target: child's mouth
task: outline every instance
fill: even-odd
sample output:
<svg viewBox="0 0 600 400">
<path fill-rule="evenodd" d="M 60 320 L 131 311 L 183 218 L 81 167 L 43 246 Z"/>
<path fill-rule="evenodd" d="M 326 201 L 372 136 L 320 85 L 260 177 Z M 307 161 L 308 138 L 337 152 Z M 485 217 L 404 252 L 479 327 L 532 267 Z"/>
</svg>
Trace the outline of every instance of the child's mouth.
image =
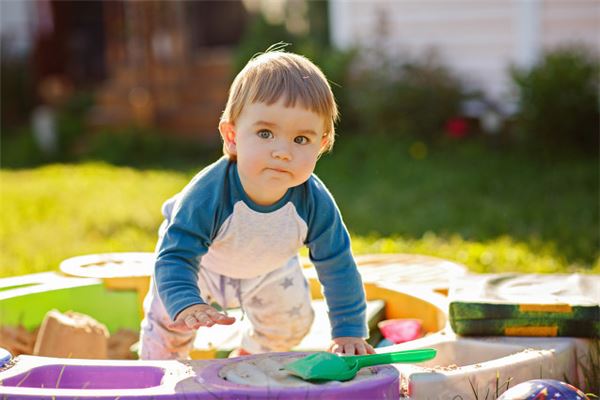
<svg viewBox="0 0 600 400">
<path fill-rule="evenodd" d="M 277 168 L 267 168 L 267 170 L 268 170 L 279 173 L 290 173 L 286 170 Z"/>
</svg>

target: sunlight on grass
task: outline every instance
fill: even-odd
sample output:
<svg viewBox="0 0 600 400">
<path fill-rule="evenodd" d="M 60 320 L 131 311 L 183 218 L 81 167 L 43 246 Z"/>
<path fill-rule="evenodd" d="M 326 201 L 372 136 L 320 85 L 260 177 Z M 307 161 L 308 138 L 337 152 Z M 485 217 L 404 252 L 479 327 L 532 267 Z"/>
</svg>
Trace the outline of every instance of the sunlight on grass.
<svg viewBox="0 0 600 400">
<path fill-rule="evenodd" d="M 91 253 L 119 251 L 152 251 L 156 241 L 156 230 L 161 221 L 160 206 L 164 200 L 178 191 L 186 184 L 189 178 L 180 173 L 157 171 L 138 171 L 126 168 L 118 168 L 102 164 L 85 164 L 80 166 L 66 165 L 53 165 L 30 170 L 1 172 L 2 186 L 2 220 L 0 225 L 1 274 L 5 276 L 56 269 L 61 261 L 72 256 Z"/>
<path fill-rule="evenodd" d="M 592 267 L 584 265 L 570 264 L 558 254 L 551 244 L 539 244 L 535 246 L 522 242 L 517 242 L 509 236 L 505 236 L 484 242 L 468 241 L 457 235 L 448 238 L 444 238 L 430 232 L 417 239 L 404 238 L 400 237 L 391 238 L 353 237 L 353 249 L 355 254 L 380 253 L 409 253 L 429 255 L 453 261 L 467 266 L 470 271 L 482 273 L 513 272 L 547 273 L 570 272 L 587 272 L 600 273 L 600 259 L 596 261 Z"/>
<path fill-rule="evenodd" d="M 127 251 L 153 251 L 156 241 L 156 231 L 162 220 L 160 209 L 162 202 L 183 188 L 195 172 L 138 170 L 99 163 L 88 163 L 79 165 L 50 165 L 30 170 L 0 171 L 0 198 L 2 211 L 0 225 L 0 276 L 9 276 L 57 269 L 60 262 L 67 258 L 84 254 Z M 345 220 L 353 234 L 355 254 L 400 252 L 432 255 L 461 263 L 478 272 L 518 271 L 523 272 L 569 272 L 577 270 L 600 273 L 600 262 L 597 256 L 591 263 L 578 263 L 568 260 L 551 239 L 542 240 L 543 235 L 526 237 L 521 230 L 516 237 L 508 230 L 506 234 L 494 235 L 486 231 L 486 219 L 471 210 L 468 220 L 481 221 L 481 227 L 468 238 L 461 232 L 460 225 L 444 218 L 451 210 L 441 211 L 437 219 L 432 205 L 428 205 L 431 228 L 420 234 L 403 232 L 388 234 L 367 234 L 363 233 L 381 225 L 393 228 L 397 221 L 406 222 L 405 209 L 398 207 L 384 215 L 373 213 L 373 209 L 383 209 L 395 193 L 400 193 L 396 185 L 371 195 L 369 203 L 357 202 L 355 194 L 350 188 L 361 178 L 354 176 L 354 182 L 344 188 L 340 174 L 330 177 L 336 198 L 345 214 L 351 215 Z M 396 204 L 409 204 L 414 191 L 409 193 L 409 199 L 398 197 Z M 587 226 L 581 226 L 582 231 L 591 231 L 595 224 L 592 220 Z M 593 238 L 589 238 L 582 248 L 594 247 Z M 427 225 L 427 221 L 417 220 L 419 224 Z M 510 211 L 519 214 L 522 210 Z M 522 224 L 514 228 L 522 229 Z M 436 230 L 441 225 L 444 229 Z"/>
<path fill-rule="evenodd" d="M 335 196 L 348 228 L 358 237 L 401 238 L 409 243 L 405 247 L 419 252 L 429 249 L 456 259 L 459 254 L 482 253 L 484 262 L 473 256 L 461 257 L 478 269 L 512 268 L 513 258 L 525 270 L 555 270 L 551 262 L 539 262 L 539 257 L 553 259 L 559 269 L 573 263 L 588 268 L 597 264 L 600 255 L 599 196 L 600 171 L 597 158 L 569 157 L 551 159 L 537 158 L 524 151 L 503 151 L 465 142 L 430 147 L 425 159 L 414 159 L 410 156 L 411 140 L 374 136 L 366 147 L 362 137 L 341 137 L 333 155 L 324 157 L 317 166 L 317 172 Z M 437 240 L 426 240 L 432 236 L 428 232 L 436 234 Z"/>
</svg>

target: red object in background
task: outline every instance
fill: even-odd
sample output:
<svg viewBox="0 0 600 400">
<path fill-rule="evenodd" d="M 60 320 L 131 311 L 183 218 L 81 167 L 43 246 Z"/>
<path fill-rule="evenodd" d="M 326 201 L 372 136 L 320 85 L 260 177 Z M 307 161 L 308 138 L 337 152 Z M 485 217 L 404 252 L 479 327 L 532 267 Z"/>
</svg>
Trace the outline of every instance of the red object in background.
<svg viewBox="0 0 600 400">
<path fill-rule="evenodd" d="M 467 121 L 463 118 L 459 117 L 455 117 L 448 120 L 445 126 L 445 130 L 450 137 L 457 138 L 462 138 L 467 136 L 468 130 L 468 125 Z"/>
<path fill-rule="evenodd" d="M 385 320 L 378 323 L 378 327 L 385 338 L 391 341 L 395 344 L 397 344 L 421 338 L 423 334 L 422 329 L 422 324 L 421 320 L 415 319 L 392 319 L 390 320 Z"/>
</svg>

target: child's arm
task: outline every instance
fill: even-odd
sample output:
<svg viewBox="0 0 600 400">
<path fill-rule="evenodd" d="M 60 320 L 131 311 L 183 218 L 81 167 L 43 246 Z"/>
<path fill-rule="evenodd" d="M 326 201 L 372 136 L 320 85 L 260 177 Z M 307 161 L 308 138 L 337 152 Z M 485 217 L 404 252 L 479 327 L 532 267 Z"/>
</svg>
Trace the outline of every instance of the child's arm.
<svg viewBox="0 0 600 400">
<path fill-rule="evenodd" d="M 333 343 L 331 349 L 341 350 L 340 345 L 345 349 L 347 344 L 356 351 L 363 347 L 365 351 L 369 352 L 367 343 L 362 339 L 368 336 L 366 320 L 366 301 L 362 281 L 351 252 L 350 237 L 335 203 L 332 197 L 322 183 L 316 177 L 310 181 L 311 196 L 308 196 L 307 219 L 308 231 L 306 243 L 309 249 L 309 255 L 315 266 L 318 277 L 323 287 L 323 294 L 327 302 L 329 318 L 331 323 Z"/>
<path fill-rule="evenodd" d="M 210 327 L 216 324 L 227 325 L 232 325 L 235 321 L 235 317 L 230 317 L 218 311 L 212 306 L 205 304 L 196 304 L 185 309 L 177 316 L 174 322 L 169 325 L 169 328 L 173 330 L 183 332 L 197 329 L 202 326 Z"/>
<path fill-rule="evenodd" d="M 186 187 L 183 192 L 167 202 L 163 208 L 165 222 L 161 228 L 160 237 L 156 248 L 157 258 L 155 265 L 154 277 L 158 293 L 170 317 L 174 322 L 186 310 L 194 306 L 206 303 L 202 297 L 197 283 L 198 277 L 199 262 L 201 258 L 208 250 L 220 221 L 214 216 L 219 215 L 219 206 L 222 202 L 218 188 L 222 183 L 222 175 L 223 163 L 219 162 L 206 173 L 200 173 Z"/>
<path fill-rule="evenodd" d="M 175 208 L 172 215 L 166 216 L 168 224 L 158 243 L 157 250 L 157 258 L 155 263 L 154 276 L 158 293 L 171 319 L 175 320 L 183 311 L 194 305 L 205 304 L 204 300 L 201 296 L 197 282 L 198 278 L 198 260 L 208 251 L 209 234 L 203 225 L 206 219 L 195 205 L 191 202 L 182 201 Z"/>
</svg>

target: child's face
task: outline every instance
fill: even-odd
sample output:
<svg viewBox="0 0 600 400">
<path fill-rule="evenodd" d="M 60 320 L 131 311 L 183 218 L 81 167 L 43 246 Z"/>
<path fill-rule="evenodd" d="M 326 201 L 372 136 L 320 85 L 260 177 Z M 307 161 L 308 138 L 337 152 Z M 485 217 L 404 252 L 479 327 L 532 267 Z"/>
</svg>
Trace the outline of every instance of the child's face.
<svg viewBox="0 0 600 400">
<path fill-rule="evenodd" d="M 282 99 L 271 105 L 263 103 L 253 103 L 244 107 L 235 124 L 223 121 L 219 127 L 230 153 L 237 156 L 238 170 L 243 187 L 249 197 L 258 204 L 265 205 L 273 204 L 282 197 L 289 188 L 302 184 L 308 179 L 314 170 L 320 151 L 325 142 L 323 134 L 324 128 L 324 118 L 316 113 L 297 105 L 293 107 L 286 107 Z"/>
</svg>

